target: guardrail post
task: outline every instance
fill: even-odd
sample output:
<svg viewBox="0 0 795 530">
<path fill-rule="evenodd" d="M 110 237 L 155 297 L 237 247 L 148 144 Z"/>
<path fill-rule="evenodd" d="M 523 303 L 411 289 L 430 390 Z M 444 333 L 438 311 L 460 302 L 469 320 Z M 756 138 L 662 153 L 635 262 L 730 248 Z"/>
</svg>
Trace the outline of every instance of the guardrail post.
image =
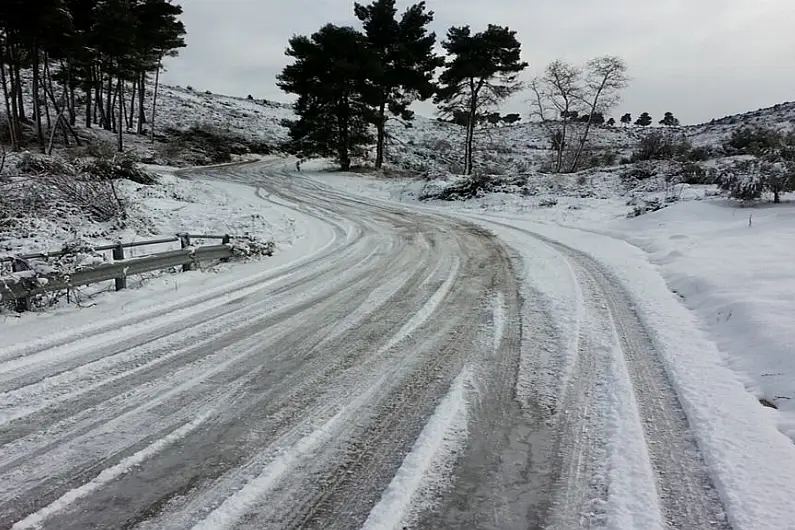
<svg viewBox="0 0 795 530">
<path fill-rule="evenodd" d="M 177 235 L 180 239 L 181 246 L 182 250 L 191 246 L 191 242 L 190 235 L 186 233 L 182 233 Z M 194 264 L 192 258 L 191 261 L 187 262 L 183 265 L 183 272 L 187 272 L 194 269 Z"/>
<path fill-rule="evenodd" d="M 231 238 L 229 234 L 225 234 L 222 240 L 222 244 L 227 245 L 231 243 Z M 220 260 L 221 262 L 225 263 L 230 261 L 230 258 L 224 258 Z"/>
<path fill-rule="evenodd" d="M 124 252 L 124 248 L 122 242 L 120 242 L 113 248 L 112 253 L 114 262 L 123 261 L 125 258 Z M 127 285 L 126 279 L 126 275 L 122 271 L 122 276 L 115 278 L 115 290 L 118 291 L 126 289 Z"/>
<path fill-rule="evenodd" d="M 25 297 L 16 299 L 15 304 L 15 310 L 20 313 L 25 312 L 30 310 L 31 306 L 31 301 L 30 297 Z M 14 259 L 12 263 L 12 272 L 21 272 L 29 270 L 27 263 L 20 259 Z"/>
</svg>

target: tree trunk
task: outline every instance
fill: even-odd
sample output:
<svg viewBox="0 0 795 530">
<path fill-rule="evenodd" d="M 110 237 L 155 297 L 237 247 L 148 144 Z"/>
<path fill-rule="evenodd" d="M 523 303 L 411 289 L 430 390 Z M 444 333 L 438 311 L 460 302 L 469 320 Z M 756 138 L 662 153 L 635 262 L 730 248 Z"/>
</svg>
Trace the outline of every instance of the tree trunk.
<svg viewBox="0 0 795 530">
<path fill-rule="evenodd" d="M 124 120 L 124 100 L 123 93 L 124 85 L 123 80 L 119 76 L 118 83 L 118 96 L 119 104 L 118 129 L 118 150 L 120 153 L 123 152 L 123 142 Z"/>
<path fill-rule="evenodd" d="M 556 173 L 560 173 L 562 171 L 566 146 L 568 138 L 568 117 L 563 118 L 563 126 L 560 139 L 559 137 L 558 154 L 556 164 Z M 569 112 L 567 109 L 565 112 Z"/>
<path fill-rule="evenodd" d="M 105 130 L 112 131 L 115 125 L 113 101 L 112 102 L 113 92 L 113 76 L 108 72 L 108 80 L 106 94 L 104 125 Z"/>
<path fill-rule="evenodd" d="M 92 94 L 93 72 L 93 66 L 89 65 L 86 72 L 86 78 L 84 81 L 83 89 L 85 94 L 86 101 L 85 106 L 85 125 L 87 129 L 91 129 L 93 124 Z"/>
<path fill-rule="evenodd" d="M 472 175 L 473 169 L 473 151 L 474 136 L 477 114 L 477 100 L 478 94 L 474 87 L 474 82 L 472 82 L 470 86 L 470 104 L 465 147 L 464 175 Z"/>
<path fill-rule="evenodd" d="M 158 61 L 156 73 L 155 83 L 153 96 L 152 111 L 150 123 L 151 133 L 151 140 L 153 144 L 155 140 L 155 122 L 156 114 L 157 100 L 159 85 L 159 78 L 160 70 L 162 66 L 162 55 Z"/>
<path fill-rule="evenodd" d="M 576 153 L 569 170 L 570 173 L 574 173 L 576 171 L 587 140 L 592 123 L 592 118 L 593 112 L 591 112 L 584 132 L 580 139 Z"/>
<path fill-rule="evenodd" d="M 12 113 L 11 104 L 9 98 L 9 91 L 8 80 L 5 71 L 5 51 L 6 47 L 0 41 L 0 84 L 2 84 L 3 95 L 5 106 L 7 120 L 9 128 L 9 134 L 11 142 L 11 147 L 14 152 L 19 148 L 19 141 L 17 137 L 17 126 L 15 113 Z"/>
<path fill-rule="evenodd" d="M 570 168 L 570 172 L 575 172 L 584 149 L 591 128 L 593 115 L 595 113 L 607 82 L 607 78 L 604 78 L 601 84 L 594 95 L 592 103 L 590 106 L 589 118 L 584 132 L 580 140 L 575 157 Z"/>
<path fill-rule="evenodd" d="M 73 79 L 73 71 L 71 63 L 67 63 L 67 76 L 68 100 L 69 120 L 70 126 L 74 127 L 76 125 L 77 115 L 76 108 L 75 87 Z"/>
<path fill-rule="evenodd" d="M 85 125 L 87 129 L 91 129 L 93 124 L 92 113 L 92 92 L 90 84 L 85 87 L 84 93 L 85 92 L 86 103 L 85 114 Z"/>
<path fill-rule="evenodd" d="M 60 110 L 60 106 L 55 99 L 54 92 L 50 92 L 48 95 L 55 109 L 59 114 L 60 121 L 56 119 L 56 128 L 59 123 L 64 130 L 65 145 L 68 145 L 68 141 L 67 132 L 71 134 L 77 146 L 81 146 L 82 145 L 79 138 L 73 128 L 62 114 L 63 114 Z M 65 100 L 68 94 L 64 93 L 63 99 Z M 50 155 L 52 151 L 52 146 L 50 146 Z"/>
<path fill-rule="evenodd" d="M 138 134 L 143 134 L 143 126 L 146 122 L 146 117 L 144 105 L 146 92 L 145 88 L 146 84 L 146 73 L 145 71 L 140 74 L 138 97 L 139 97 L 138 108 L 139 114 L 138 119 L 137 130 Z"/>
<path fill-rule="evenodd" d="M 774 204 L 779 204 L 780 202 L 780 191 L 778 190 L 773 190 L 774 196 Z"/>
<path fill-rule="evenodd" d="M 32 73 L 32 84 L 33 110 L 35 118 L 36 133 L 39 142 L 39 146 L 42 153 L 46 153 L 46 144 L 42 124 L 40 98 L 40 80 L 39 49 L 34 47 L 31 51 L 33 56 Z"/>
<path fill-rule="evenodd" d="M 378 110 L 377 125 L 377 151 L 375 165 L 375 169 L 381 169 L 384 162 L 385 138 L 386 112 L 386 102 L 382 101 Z"/>
<path fill-rule="evenodd" d="M 15 86 L 17 102 L 17 115 L 20 121 L 27 121 L 24 102 L 21 77 L 20 68 L 18 61 L 15 56 L 14 74 L 15 80 Z"/>
<path fill-rule="evenodd" d="M 50 74 L 49 61 L 49 57 L 45 52 L 44 59 L 44 81 L 45 91 L 44 104 L 45 114 L 47 122 L 47 128 L 48 134 L 52 131 L 53 127 L 52 120 L 50 115 L 49 100 L 46 96 L 47 91 L 52 89 L 52 78 Z"/>
<path fill-rule="evenodd" d="M 349 170 L 351 166 L 350 153 L 350 110 L 347 96 L 344 96 L 337 110 L 337 115 L 339 131 L 338 148 L 338 157 L 341 170 L 345 171 Z"/>
<path fill-rule="evenodd" d="M 135 112 L 135 104 L 137 95 L 138 83 L 138 76 L 136 75 L 132 84 L 131 96 L 130 98 L 128 118 L 127 124 L 127 128 L 131 130 L 134 128 Z"/>
<path fill-rule="evenodd" d="M 101 127 L 105 128 L 107 120 L 108 113 L 107 113 L 103 103 L 104 97 L 103 91 L 104 87 L 101 75 L 95 82 L 95 103 L 94 107 L 95 121 Z M 96 118 L 98 113 L 98 119 Z"/>
</svg>

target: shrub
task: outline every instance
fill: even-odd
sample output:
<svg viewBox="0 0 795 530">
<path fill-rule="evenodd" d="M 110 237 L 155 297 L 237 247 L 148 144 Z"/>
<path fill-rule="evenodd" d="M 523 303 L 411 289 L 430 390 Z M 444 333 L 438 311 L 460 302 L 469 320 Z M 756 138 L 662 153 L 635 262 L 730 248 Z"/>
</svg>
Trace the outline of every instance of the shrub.
<svg viewBox="0 0 795 530">
<path fill-rule="evenodd" d="M 646 180 L 656 176 L 656 171 L 651 166 L 644 164 L 638 164 L 637 166 L 629 169 L 623 170 L 620 177 L 625 181 L 630 180 Z"/>
<path fill-rule="evenodd" d="M 714 184 L 716 179 L 714 172 L 709 171 L 699 164 L 692 162 L 688 162 L 681 165 L 675 176 L 678 177 L 679 182 L 694 185 Z"/>
<path fill-rule="evenodd" d="M 633 206 L 633 208 L 627 215 L 628 218 L 633 218 L 638 217 L 647 213 L 659 211 L 667 206 L 659 199 L 655 198 L 648 200 L 640 200 L 639 203 L 629 204 Z"/>
<path fill-rule="evenodd" d="M 126 211 L 124 202 L 120 199 L 115 188 L 112 180 L 83 180 L 71 175 L 60 173 L 49 173 L 40 176 L 38 182 L 46 187 L 49 205 L 60 202 L 67 203 L 76 207 L 87 214 L 93 220 L 103 222 L 126 218 Z"/>
<path fill-rule="evenodd" d="M 787 141 L 791 139 L 776 130 L 767 128 L 757 127 L 743 127 L 733 131 L 730 137 L 724 144 L 724 148 L 728 154 L 742 154 L 760 156 L 787 145 Z"/>
<path fill-rule="evenodd" d="M 117 180 L 126 179 L 144 185 L 153 185 L 158 182 L 154 175 L 138 167 L 138 159 L 132 155 L 127 153 L 117 153 L 111 158 L 94 158 L 96 159 L 74 161 L 79 173 L 87 180 Z"/>
<path fill-rule="evenodd" d="M 766 191 L 773 194 L 775 203 L 780 203 L 780 194 L 795 190 L 795 163 L 770 157 L 765 159 L 749 160 L 737 162 L 729 169 L 720 174 L 718 181 L 720 187 L 729 192 L 730 197 L 741 200 L 753 200 L 761 198 Z"/>
<path fill-rule="evenodd" d="M 425 192 L 420 196 L 420 200 L 426 200 L 435 199 L 449 201 L 471 199 L 482 195 L 490 189 L 492 183 L 490 178 L 484 174 L 475 174 L 459 180 L 436 191 L 429 192 Z"/>
<path fill-rule="evenodd" d="M 678 136 L 657 131 L 655 131 L 641 138 L 631 158 L 631 162 L 655 160 L 674 160 L 687 159 L 692 150 L 692 146 L 685 136 Z"/>
<path fill-rule="evenodd" d="M 76 175 L 77 171 L 74 167 L 62 158 L 36 154 L 25 152 L 22 155 L 16 165 L 16 170 L 19 175 L 26 176 L 37 176 L 47 174 L 57 174 Z"/>
</svg>

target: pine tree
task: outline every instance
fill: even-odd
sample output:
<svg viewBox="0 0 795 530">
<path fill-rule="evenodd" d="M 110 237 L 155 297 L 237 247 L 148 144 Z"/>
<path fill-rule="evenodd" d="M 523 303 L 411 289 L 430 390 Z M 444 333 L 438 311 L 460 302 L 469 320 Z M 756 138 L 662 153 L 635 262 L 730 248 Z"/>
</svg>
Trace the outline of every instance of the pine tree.
<svg viewBox="0 0 795 530">
<path fill-rule="evenodd" d="M 465 110 L 468 115 L 466 130 L 464 172 L 467 176 L 473 173 L 473 149 L 475 128 L 480 118 L 502 101 L 521 89 L 521 84 L 517 80 L 517 75 L 529 65 L 521 60 L 521 45 L 516 38 L 516 32 L 504 27 L 489 25 L 485 31 L 473 35 L 469 26 L 450 28 L 442 45 L 449 57 L 445 65 L 446 69 L 440 77 L 441 87 L 435 101 L 440 104 L 443 113 L 451 114 L 456 110 Z"/>
<path fill-rule="evenodd" d="M 366 126 L 374 119 L 369 103 L 373 100 L 373 88 L 368 82 L 376 61 L 370 54 L 364 36 L 352 28 L 328 24 L 310 37 L 296 36 L 290 39 L 286 54 L 294 59 L 294 63 L 287 66 L 278 77 L 278 86 L 286 92 L 298 95 L 294 110 L 300 119 L 289 123 L 291 139 L 297 150 L 304 155 L 335 156 L 341 168 L 345 171 L 351 167 L 352 157 L 359 155 L 362 147 L 372 141 Z"/>
<path fill-rule="evenodd" d="M 160 57 L 172 54 L 184 44 L 185 28 L 178 19 L 183 9 L 167 0 L 4 0 L 0 5 L 0 80 L 9 118 L 13 149 L 19 148 L 23 142 L 22 125 L 26 120 L 26 105 L 22 84 L 25 77 L 21 72 L 29 70 L 31 82 L 30 102 L 38 143 L 44 150 L 45 136 L 45 119 L 51 146 L 56 129 L 63 128 L 65 142 L 69 131 L 78 140 L 72 128 L 77 119 L 77 91 L 82 90 L 85 103 L 85 125 L 90 128 L 96 121 L 107 129 L 119 131 L 120 147 L 123 130 L 134 125 L 133 109 L 136 95 L 139 103 L 139 131 L 143 118 L 145 73 L 158 70 Z M 128 107 L 125 102 L 124 94 L 131 87 L 133 94 Z"/>
<path fill-rule="evenodd" d="M 651 125 L 653 121 L 649 113 L 645 112 L 641 114 L 641 116 L 636 120 L 635 124 L 644 127 Z"/>
<path fill-rule="evenodd" d="M 376 62 L 370 80 L 374 87 L 373 98 L 374 122 L 377 132 L 375 168 L 381 168 L 384 163 L 387 113 L 397 116 L 406 121 L 413 120 L 413 113 L 409 107 L 414 100 L 426 100 L 434 94 L 433 74 L 436 68 L 442 66 L 443 60 L 435 55 L 433 48 L 436 42 L 436 35 L 428 31 L 427 26 L 433 21 L 433 13 L 426 11 L 425 3 L 421 2 L 408 8 L 398 21 L 395 0 L 377 0 L 369 5 L 355 4 L 355 14 L 362 23 L 371 55 Z"/>
<path fill-rule="evenodd" d="M 620 120 L 623 125 L 628 126 L 632 123 L 632 115 L 629 113 L 627 113 L 622 116 Z"/>
<path fill-rule="evenodd" d="M 666 112 L 663 119 L 658 123 L 668 127 L 679 126 L 680 124 L 679 120 L 674 116 L 672 112 Z"/>
</svg>

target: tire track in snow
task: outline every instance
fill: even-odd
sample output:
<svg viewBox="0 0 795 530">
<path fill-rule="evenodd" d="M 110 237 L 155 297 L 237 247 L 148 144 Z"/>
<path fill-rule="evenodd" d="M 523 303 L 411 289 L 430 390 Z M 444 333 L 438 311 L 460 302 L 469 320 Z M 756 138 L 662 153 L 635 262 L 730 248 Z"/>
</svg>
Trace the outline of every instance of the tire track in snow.
<svg viewBox="0 0 795 530">
<path fill-rule="evenodd" d="M 85 497 L 126 473 L 136 466 L 151 458 L 168 446 L 178 442 L 200 426 L 210 417 L 212 413 L 207 413 L 184 425 L 166 436 L 154 442 L 145 448 L 111 467 L 104 470 L 92 480 L 85 484 L 69 491 L 53 502 L 22 520 L 12 526 L 12 530 L 22 530 L 38 528 L 48 519 L 59 512 L 64 510 L 81 498 Z"/>
<path fill-rule="evenodd" d="M 416 440 L 411 451 L 406 457 L 378 503 L 370 513 L 361 530 L 400 530 L 408 528 L 415 522 L 419 511 L 426 509 L 432 501 L 427 500 L 428 489 L 438 492 L 443 486 L 457 453 L 466 442 L 467 434 L 467 386 L 472 376 L 470 368 L 466 368 L 453 382 L 449 392 L 438 406 Z"/>
<path fill-rule="evenodd" d="M 586 329 L 577 366 L 569 385 L 568 410 L 573 413 L 559 416 L 563 438 L 559 452 L 567 456 L 562 463 L 561 494 L 549 523 L 549 528 L 565 530 L 582 526 L 640 525 L 644 528 L 728 529 L 720 500 L 677 395 L 654 348 L 627 295 L 616 280 L 590 256 L 530 231 L 484 217 L 477 217 L 482 222 L 518 233 L 542 242 L 561 254 L 573 267 L 590 314 L 591 332 Z M 587 425 L 609 424 L 613 443 L 620 439 L 622 445 L 614 446 L 609 457 L 603 440 L 593 436 L 593 431 Z M 602 500 L 589 504 L 589 489 L 595 492 L 590 497 Z M 604 342 L 601 348 L 594 348 L 593 339 Z M 594 352 L 599 352 L 602 362 L 595 362 Z M 605 386 L 619 384 L 618 390 Z M 588 403 L 598 404 L 598 409 L 593 409 Z M 593 399 L 601 393 L 602 399 Z"/>
</svg>

